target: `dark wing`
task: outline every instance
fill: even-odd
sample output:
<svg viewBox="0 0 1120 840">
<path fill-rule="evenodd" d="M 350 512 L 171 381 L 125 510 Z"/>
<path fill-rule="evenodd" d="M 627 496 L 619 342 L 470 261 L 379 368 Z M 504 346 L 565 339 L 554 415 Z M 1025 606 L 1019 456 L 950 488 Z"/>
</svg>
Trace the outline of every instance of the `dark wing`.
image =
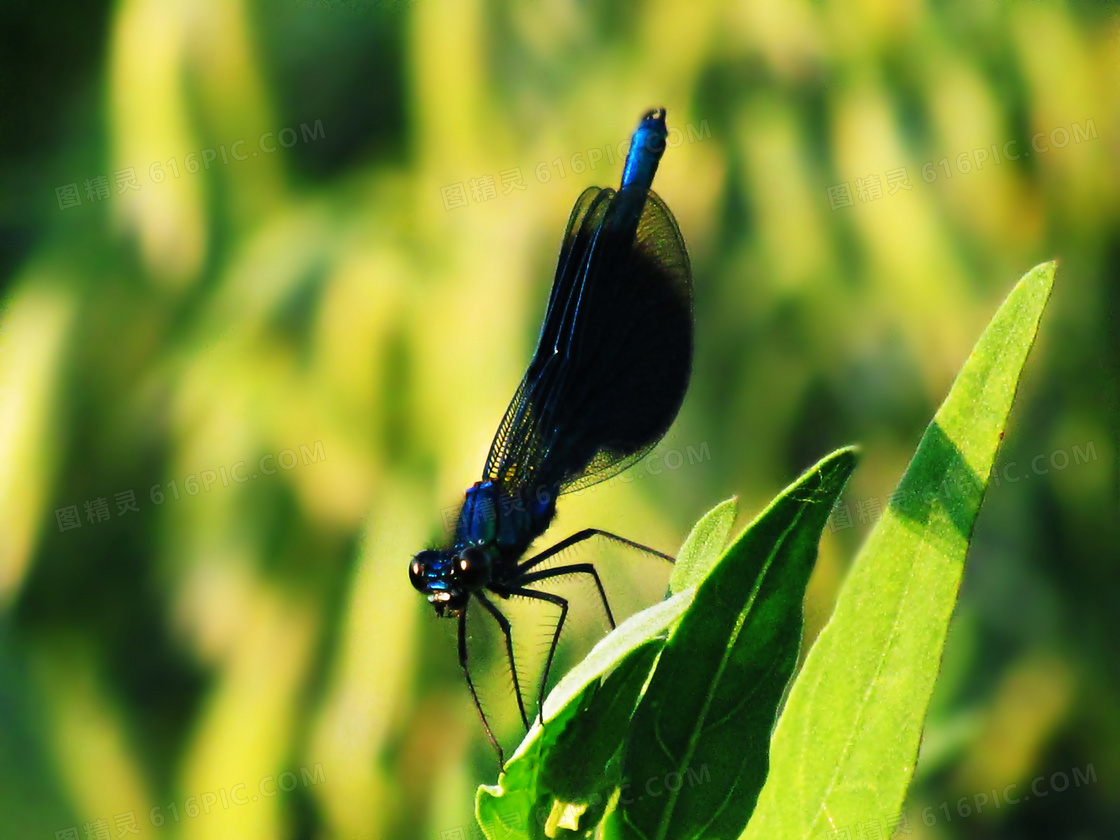
<svg viewBox="0 0 1120 840">
<path fill-rule="evenodd" d="M 628 187 L 619 192 L 590 188 L 578 198 L 570 219 L 536 353 L 500 425 L 485 466 L 485 477 L 509 487 L 530 489 L 555 485 L 565 492 L 607 479 L 645 455 L 667 431 L 682 403 L 690 375 L 693 344 L 690 267 L 684 243 L 671 212 L 655 193 Z"/>
<path fill-rule="evenodd" d="M 589 217 L 600 220 L 614 190 L 588 187 L 577 199 L 571 212 L 563 240 L 556 273 L 535 355 L 504 415 L 493 440 L 483 472 L 485 478 L 514 483 L 518 464 L 525 464 L 531 454 L 541 450 L 535 441 L 528 439 L 532 426 L 527 395 L 539 377 L 544 354 L 543 347 L 553 345 L 561 322 L 561 312 L 568 304 L 578 279 L 579 265 L 590 244 L 589 239 L 597 223 L 584 224 Z"/>
</svg>

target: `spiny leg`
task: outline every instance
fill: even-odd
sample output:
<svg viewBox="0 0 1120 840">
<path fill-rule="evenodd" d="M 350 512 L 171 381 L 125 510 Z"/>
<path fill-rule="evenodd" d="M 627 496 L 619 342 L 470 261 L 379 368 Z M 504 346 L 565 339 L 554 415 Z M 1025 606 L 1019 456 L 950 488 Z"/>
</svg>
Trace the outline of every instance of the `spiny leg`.
<svg viewBox="0 0 1120 840">
<path fill-rule="evenodd" d="M 512 645 L 511 627 L 508 620 L 489 599 L 484 596 L 480 590 L 474 594 L 495 619 L 502 631 L 505 638 L 507 655 L 521 717 L 526 730 L 530 729 L 529 725 L 516 667 Z"/>
<path fill-rule="evenodd" d="M 671 563 L 675 562 L 673 557 L 656 550 L 611 533 L 599 529 L 589 528 L 578 532 L 568 537 L 519 565 L 517 571 L 523 574 L 558 553 L 578 543 L 593 537 L 599 536 L 659 557 Z"/>
<path fill-rule="evenodd" d="M 604 589 L 597 571 L 592 563 L 579 563 L 533 572 L 516 578 L 515 582 L 520 588 L 529 584 L 569 574 L 590 574 L 594 580 L 611 629 L 613 630 L 616 626 Z"/>
<path fill-rule="evenodd" d="M 602 537 L 656 556 L 673 563 L 674 558 L 656 550 L 611 533 L 599 529 L 589 528 L 576 533 L 520 564 L 512 581 L 514 585 L 523 586 L 531 582 L 558 576 L 570 572 L 591 574 L 595 581 L 612 630 L 616 625 L 598 574 L 591 563 L 580 564 L 527 574 L 531 569 L 569 547 L 596 536 Z"/>
<path fill-rule="evenodd" d="M 546 601 L 560 606 L 561 612 L 553 636 L 540 684 L 538 696 L 537 718 L 543 723 L 543 706 L 545 687 L 564 622 L 569 608 L 567 599 L 555 594 L 520 587 L 509 590 L 509 594 L 533 599 Z"/>
<path fill-rule="evenodd" d="M 458 646 L 459 660 L 475 706 L 488 737 L 498 755 L 500 768 L 504 768 L 504 755 L 501 747 L 494 735 L 484 712 L 477 692 L 469 672 L 467 661 L 466 628 L 466 608 L 459 613 L 458 630 Z"/>
</svg>

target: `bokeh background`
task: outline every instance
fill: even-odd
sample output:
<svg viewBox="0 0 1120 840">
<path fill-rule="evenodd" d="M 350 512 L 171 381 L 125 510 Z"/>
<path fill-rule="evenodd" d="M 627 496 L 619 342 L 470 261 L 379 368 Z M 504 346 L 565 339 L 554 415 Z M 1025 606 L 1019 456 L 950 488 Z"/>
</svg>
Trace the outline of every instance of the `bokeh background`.
<svg viewBox="0 0 1120 840">
<path fill-rule="evenodd" d="M 39 5 L 12 0 L 0 9 L 0 830 L 2 838 L 469 838 L 474 786 L 494 778 L 494 761 L 457 670 L 453 622 L 440 622 L 406 580 L 410 554 L 443 538 L 445 517 L 478 474 L 494 429 L 533 349 L 568 208 L 585 185 L 616 183 L 626 142 L 643 109 L 664 104 L 674 131 L 655 186 L 675 212 L 693 257 L 697 343 L 693 383 L 676 425 L 652 458 L 621 478 L 565 501 L 549 541 L 593 524 L 673 552 L 700 513 L 738 494 L 743 524 L 800 471 L 840 444 L 860 442 L 864 460 L 826 532 L 806 607 L 810 639 L 826 619 L 845 571 L 975 339 L 1015 280 L 1039 261 L 1060 259 L 1056 290 L 1031 357 L 975 539 L 908 807 L 910 838 L 1100 838 L 1120 836 L 1120 509 L 1116 450 L 1120 392 L 1120 28 L 1113 4 L 858 2 L 593 3 L 420 0 L 414 3 L 122 1 Z M 592 547 L 623 615 L 659 598 L 666 571 Z M 476 664 L 507 747 L 519 739 L 493 634 L 477 629 Z M 601 618 L 585 610 L 565 637 L 562 666 L 572 664 L 604 632 Z M 519 623 L 518 649 L 529 672 L 549 629 L 545 613 Z M 871 824 L 836 837 L 877 839 Z"/>
</svg>

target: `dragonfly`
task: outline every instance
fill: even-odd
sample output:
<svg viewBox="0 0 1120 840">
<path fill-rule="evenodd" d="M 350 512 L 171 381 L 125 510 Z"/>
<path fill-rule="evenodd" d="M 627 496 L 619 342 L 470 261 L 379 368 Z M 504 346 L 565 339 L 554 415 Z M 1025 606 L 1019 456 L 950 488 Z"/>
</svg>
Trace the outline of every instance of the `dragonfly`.
<svg viewBox="0 0 1120 840">
<path fill-rule="evenodd" d="M 537 587 L 554 578 L 583 574 L 593 580 L 611 628 L 616 625 L 599 574 L 591 562 L 543 565 L 564 550 L 592 538 L 604 539 L 673 561 L 673 557 L 604 530 L 584 529 L 523 560 L 532 544 L 549 529 L 561 495 L 607 480 L 643 458 L 665 434 L 679 411 L 689 383 L 693 351 L 692 281 L 685 243 L 671 211 L 651 187 L 668 138 L 665 108 L 646 112 L 632 137 L 619 189 L 588 187 L 577 199 L 569 218 L 536 351 L 497 429 L 480 480 L 467 490 L 450 544 L 420 551 L 410 560 L 410 583 L 426 596 L 438 616 L 458 619 L 458 659 L 478 714 L 502 765 L 504 755 L 486 716 L 468 666 L 467 609 L 474 601 L 496 622 L 502 633 L 521 718 L 527 730 L 529 721 L 514 659 L 511 624 L 494 601 L 518 597 L 547 602 L 560 609 L 537 694 L 537 713 L 542 715 L 544 690 L 569 607 L 568 599 Z"/>
</svg>

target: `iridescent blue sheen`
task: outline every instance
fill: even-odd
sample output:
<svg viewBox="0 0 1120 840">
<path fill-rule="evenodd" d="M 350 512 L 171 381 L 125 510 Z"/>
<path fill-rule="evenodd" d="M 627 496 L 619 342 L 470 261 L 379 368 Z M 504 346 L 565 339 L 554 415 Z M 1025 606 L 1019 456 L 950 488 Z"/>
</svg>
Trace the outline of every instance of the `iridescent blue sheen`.
<svg viewBox="0 0 1120 840">
<path fill-rule="evenodd" d="M 589 529 L 573 535 L 528 560 L 521 559 L 554 520 L 559 495 L 607 479 L 639 460 L 660 440 L 676 416 L 688 386 L 693 348 L 691 273 L 685 244 L 670 210 L 651 188 L 668 135 L 663 108 L 645 114 L 633 136 L 619 191 L 590 187 L 579 196 L 569 219 L 537 348 L 497 431 L 480 480 L 467 490 L 450 545 L 417 553 L 410 565 L 410 582 L 427 597 L 439 615 L 459 618 L 459 658 L 486 731 L 501 756 L 467 668 L 466 615 L 469 603 L 476 599 L 502 628 L 519 710 L 527 728 L 529 722 L 515 668 L 510 624 L 490 598 L 524 597 L 547 601 L 561 608 L 540 687 L 540 700 L 568 607 L 566 599 L 532 586 L 560 575 L 583 574 L 592 576 L 612 627 L 613 618 L 597 573 L 590 562 L 538 568 L 547 559 L 581 541 L 597 535 L 671 559 L 661 553 L 603 531 Z"/>
</svg>

